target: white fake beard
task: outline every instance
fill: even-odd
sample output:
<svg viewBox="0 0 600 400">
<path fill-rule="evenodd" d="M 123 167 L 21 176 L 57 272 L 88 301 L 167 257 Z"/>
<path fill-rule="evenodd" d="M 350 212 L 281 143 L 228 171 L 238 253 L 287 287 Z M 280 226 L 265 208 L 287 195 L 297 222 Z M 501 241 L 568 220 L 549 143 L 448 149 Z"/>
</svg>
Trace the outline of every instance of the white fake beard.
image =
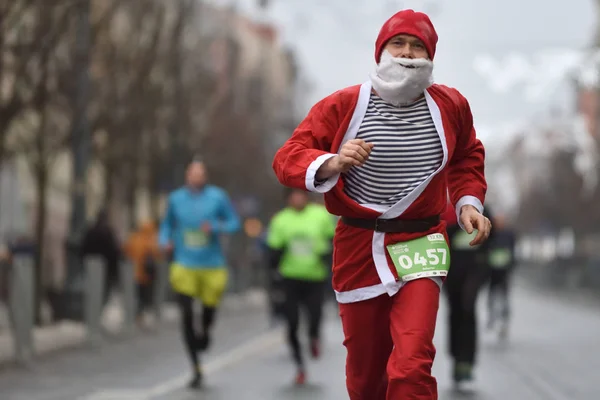
<svg viewBox="0 0 600 400">
<path fill-rule="evenodd" d="M 379 96 L 385 101 L 397 107 L 411 103 L 421 96 L 425 90 L 433 84 L 433 62 L 429 60 L 420 58 L 418 59 L 394 58 L 388 51 L 384 51 L 375 72 L 370 75 L 371 82 L 373 87 Z"/>
</svg>

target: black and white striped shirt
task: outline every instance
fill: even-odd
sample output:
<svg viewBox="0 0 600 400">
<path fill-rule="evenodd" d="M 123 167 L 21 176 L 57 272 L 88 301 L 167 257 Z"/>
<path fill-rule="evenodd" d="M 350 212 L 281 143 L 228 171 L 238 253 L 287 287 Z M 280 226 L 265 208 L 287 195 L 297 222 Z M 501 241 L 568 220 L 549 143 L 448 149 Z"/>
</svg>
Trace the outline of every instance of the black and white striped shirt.
<svg viewBox="0 0 600 400">
<path fill-rule="evenodd" d="M 367 110 L 356 137 L 375 144 L 369 159 L 363 167 L 353 168 L 343 176 L 346 194 L 360 204 L 374 204 L 391 206 L 405 197 L 439 168 L 443 160 L 443 151 L 441 141 L 434 124 L 425 98 L 406 106 L 396 107 L 386 102 L 375 94 L 371 94 Z"/>
</svg>

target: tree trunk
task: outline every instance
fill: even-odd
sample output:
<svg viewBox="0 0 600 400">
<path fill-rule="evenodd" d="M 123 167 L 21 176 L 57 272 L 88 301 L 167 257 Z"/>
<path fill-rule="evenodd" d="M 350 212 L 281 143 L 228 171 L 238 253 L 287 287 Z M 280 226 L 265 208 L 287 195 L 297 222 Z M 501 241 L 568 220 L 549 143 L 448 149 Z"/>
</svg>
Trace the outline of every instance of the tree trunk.
<svg viewBox="0 0 600 400">
<path fill-rule="evenodd" d="M 128 213 L 128 228 L 133 231 L 137 225 L 136 217 L 137 219 L 137 197 L 136 199 L 137 180 L 134 176 L 130 176 L 128 184 L 126 190 L 126 205 Z"/>
<path fill-rule="evenodd" d="M 111 208 L 114 200 L 114 187 L 113 180 L 115 175 L 114 166 L 109 162 L 105 162 L 104 165 L 104 203 L 107 207 Z"/>
<path fill-rule="evenodd" d="M 0 168 L 2 168 L 4 163 L 6 142 L 6 136 L 8 129 L 8 122 L 4 118 L 0 118 Z M 1 54 L 4 54 L 5 38 L 5 24 L 4 17 L 0 11 L 0 46 Z M 4 82 L 4 60 L 0 60 L 0 82 Z M 0 187 L 0 198 L 1 200 L 1 185 Z M 2 203 L 0 200 L 0 206 L 1 208 Z"/>
<path fill-rule="evenodd" d="M 45 237 L 45 233 L 47 218 L 47 203 L 48 173 L 49 165 L 47 152 L 48 152 L 46 140 L 47 111 L 45 105 L 40 107 L 41 118 L 40 126 L 36 135 L 34 146 L 35 153 L 31 169 L 35 175 L 34 177 L 36 186 L 36 209 L 37 211 L 35 229 L 35 241 L 37 250 L 35 253 L 35 312 L 36 324 L 41 324 L 41 318 L 42 302 L 44 298 L 43 276 Z M 44 104 L 45 104 L 45 94 L 42 98 Z"/>
<path fill-rule="evenodd" d="M 48 172 L 41 161 L 36 170 L 36 192 L 37 196 L 36 201 L 37 216 L 36 220 L 35 241 L 37 249 L 35 253 L 35 306 L 36 304 L 35 313 L 36 324 L 41 325 L 42 321 L 41 314 L 41 307 L 44 296 L 43 275 L 45 239 L 45 233 L 47 217 L 47 202 L 46 204 Z"/>
<path fill-rule="evenodd" d="M 151 217 L 153 221 L 154 222 L 158 222 L 161 220 L 162 212 L 160 205 L 161 205 L 160 200 L 160 194 L 153 194 L 151 197 Z"/>
<path fill-rule="evenodd" d="M 151 160 L 149 168 L 149 189 L 151 205 L 150 204 L 151 210 L 150 210 L 153 221 L 158 221 L 162 214 L 160 201 L 161 197 L 161 180 L 163 175 L 162 173 L 164 166 L 164 164 L 160 158 L 151 151 Z"/>
</svg>

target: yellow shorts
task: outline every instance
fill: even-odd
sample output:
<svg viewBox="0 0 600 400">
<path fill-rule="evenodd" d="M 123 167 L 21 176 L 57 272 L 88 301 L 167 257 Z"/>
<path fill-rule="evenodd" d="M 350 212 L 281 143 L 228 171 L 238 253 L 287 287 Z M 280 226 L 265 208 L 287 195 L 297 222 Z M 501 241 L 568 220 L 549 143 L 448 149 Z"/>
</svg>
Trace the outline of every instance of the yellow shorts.
<svg viewBox="0 0 600 400">
<path fill-rule="evenodd" d="M 194 269 L 188 268 L 176 263 L 172 263 L 170 269 L 170 282 L 174 291 L 181 294 L 199 299 L 205 306 L 212 307 L 218 306 L 220 302 L 227 285 L 228 279 L 228 273 L 226 268 L 210 269 Z"/>
</svg>

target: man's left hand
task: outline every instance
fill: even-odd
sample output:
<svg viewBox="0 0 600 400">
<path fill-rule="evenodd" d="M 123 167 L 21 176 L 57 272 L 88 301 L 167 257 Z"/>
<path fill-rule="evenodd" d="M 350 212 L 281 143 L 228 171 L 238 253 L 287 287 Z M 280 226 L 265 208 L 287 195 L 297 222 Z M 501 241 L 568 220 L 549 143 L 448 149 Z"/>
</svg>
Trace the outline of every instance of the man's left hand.
<svg viewBox="0 0 600 400">
<path fill-rule="evenodd" d="M 473 205 L 466 205 L 461 208 L 460 221 L 464 227 L 467 233 L 471 234 L 474 230 L 478 231 L 476 236 L 470 243 L 471 246 L 482 244 L 489 237 L 492 226 L 490 220 L 479 212 Z"/>
</svg>

